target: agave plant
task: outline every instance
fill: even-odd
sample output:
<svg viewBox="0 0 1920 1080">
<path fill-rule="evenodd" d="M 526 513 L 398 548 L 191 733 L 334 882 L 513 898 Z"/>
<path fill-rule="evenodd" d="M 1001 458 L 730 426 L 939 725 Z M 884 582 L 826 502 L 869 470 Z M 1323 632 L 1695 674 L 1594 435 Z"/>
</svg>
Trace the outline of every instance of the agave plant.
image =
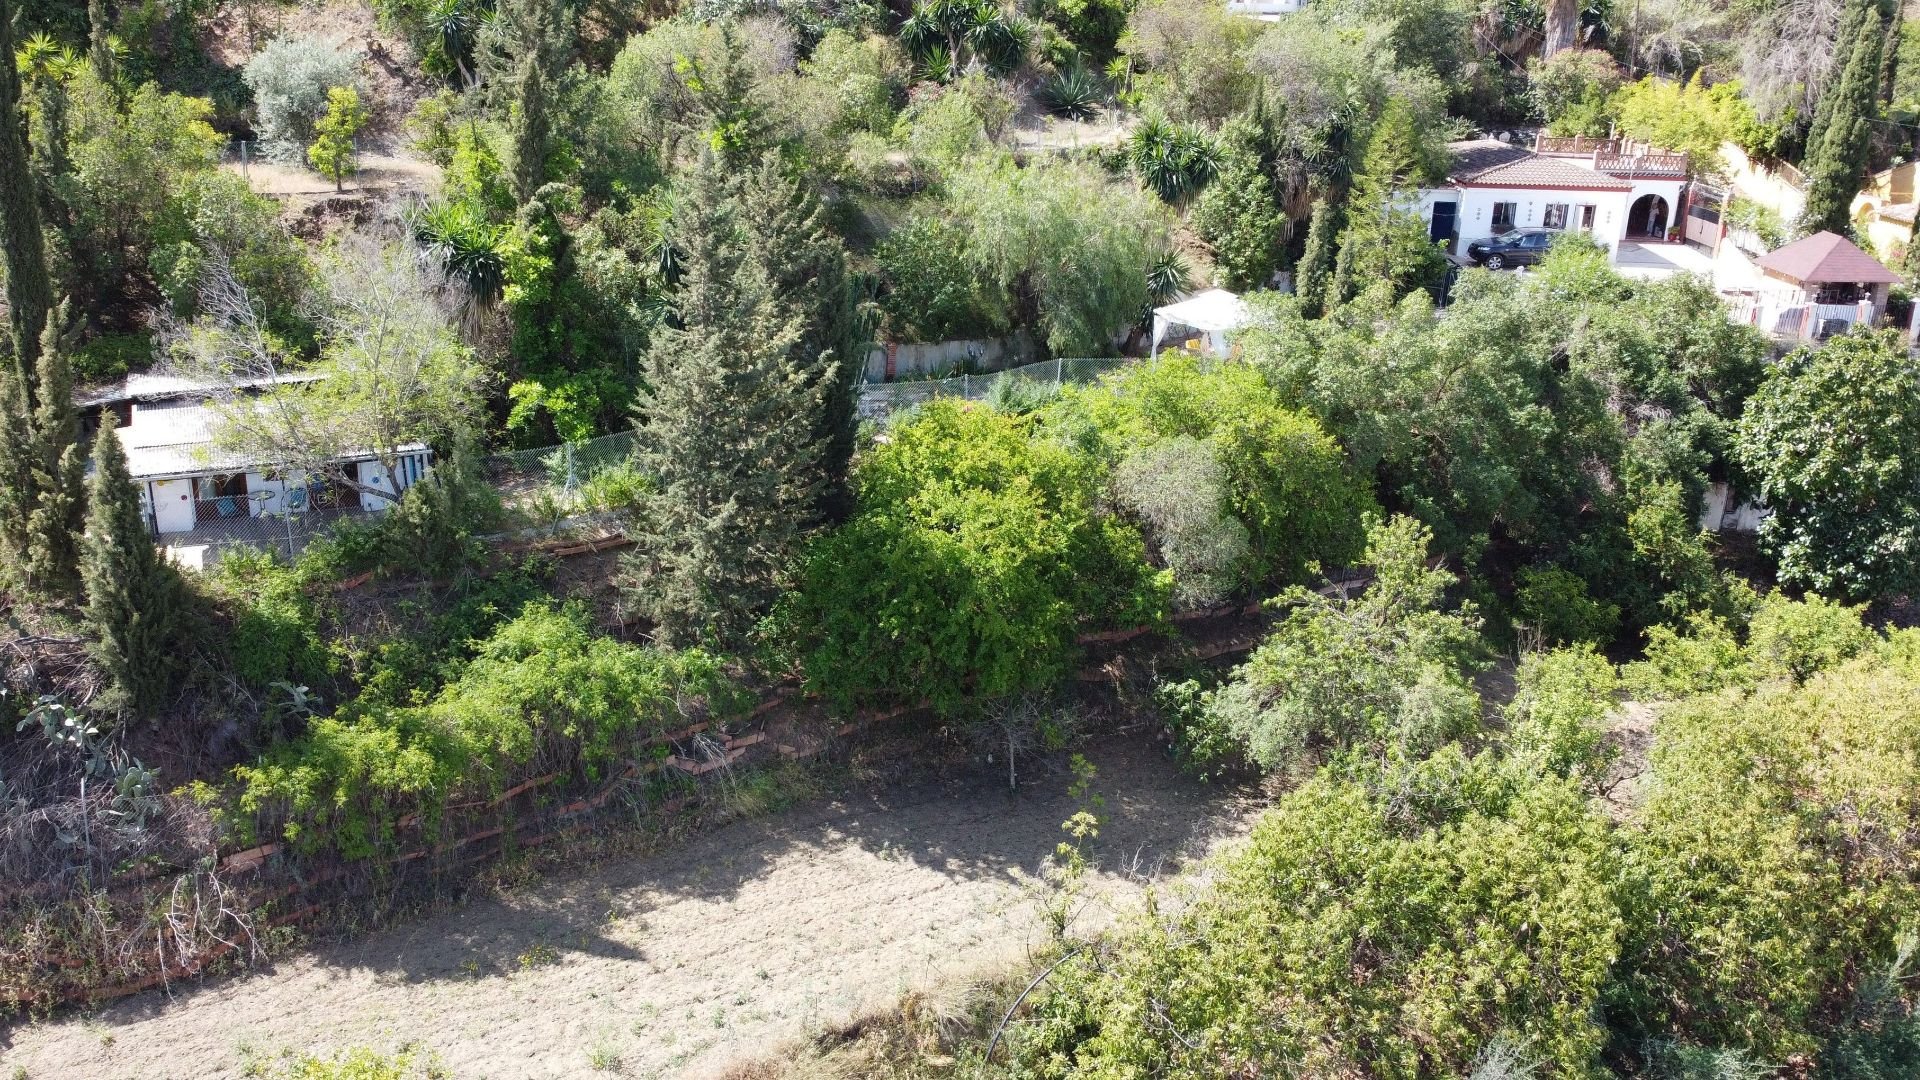
<svg viewBox="0 0 1920 1080">
<path fill-rule="evenodd" d="M 1104 97 L 1104 87 L 1097 75 L 1080 65 L 1073 65 L 1055 73 L 1042 84 L 1039 93 L 1041 101 L 1052 114 L 1075 120 L 1084 120 L 1090 118 Z"/>
<path fill-rule="evenodd" d="M 61 45 L 43 31 L 30 36 L 18 46 L 15 56 L 16 70 L 23 80 L 33 83 L 51 78 L 56 81 L 64 81 L 76 73 L 81 61 L 71 48 Z"/>
<path fill-rule="evenodd" d="M 1218 150 L 1212 139 L 1203 131 L 1190 125 L 1176 125 L 1160 117 L 1150 117 L 1136 128 L 1129 140 L 1127 156 L 1136 174 L 1166 202 L 1175 203 L 1197 191 L 1212 179 L 1218 168 Z"/>
</svg>

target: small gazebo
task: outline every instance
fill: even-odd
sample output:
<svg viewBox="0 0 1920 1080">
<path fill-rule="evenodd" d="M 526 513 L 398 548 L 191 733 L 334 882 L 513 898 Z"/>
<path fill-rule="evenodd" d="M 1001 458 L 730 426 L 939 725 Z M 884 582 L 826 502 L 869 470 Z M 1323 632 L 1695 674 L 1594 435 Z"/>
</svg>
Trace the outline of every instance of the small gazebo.
<svg viewBox="0 0 1920 1080">
<path fill-rule="evenodd" d="M 1900 277 L 1846 238 L 1830 231 L 1823 231 L 1786 245 L 1760 258 L 1756 264 L 1767 277 L 1797 286 L 1805 295 L 1806 302 L 1820 304 L 1851 304 L 1868 298 L 1879 308 L 1885 305 L 1889 286 L 1900 281 Z"/>
<path fill-rule="evenodd" d="M 1154 309 L 1150 354 L 1155 356 L 1163 343 L 1205 340 L 1205 350 L 1216 356 L 1226 356 L 1228 348 L 1227 335 L 1248 322 L 1250 315 L 1247 303 L 1235 293 L 1217 288 L 1202 291 L 1184 300 Z"/>
</svg>

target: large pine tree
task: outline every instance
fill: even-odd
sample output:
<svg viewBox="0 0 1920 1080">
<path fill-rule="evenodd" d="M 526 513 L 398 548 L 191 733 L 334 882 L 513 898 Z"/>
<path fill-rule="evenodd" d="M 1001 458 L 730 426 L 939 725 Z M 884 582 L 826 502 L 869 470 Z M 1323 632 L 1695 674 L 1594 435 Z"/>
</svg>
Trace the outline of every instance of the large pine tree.
<svg viewBox="0 0 1920 1080">
<path fill-rule="evenodd" d="M 837 517 L 846 507 L 844 479 L 852 456 L 857 426 L 857 387 L 872 329 L 862 310 L 860 294 L 851 275 L 844 243 L 829 226 L 823 205 L 811 186 L 784 176 L 777 156 L 770 153 L 742 179 L 738 198 L 742 223 L 749 231 L 748 258 L 765 270 L 779 305 L 798 323 L 799 335 L 790 360 L 818 390 L 821 402 L 818 430 L 823 478 L 821 517 Z"/>
<path fill-rule="evenodd" d="M 122 447 L 110 417 L 103 423 L 94 446 L 86 531 L 82 542 L 81 565 L 86 597 L 85 618 L 94 635 L 94 657 L 108 677 L 108 689 L 99 702 L 104 710 L 140 713 L 151 711 L 172 687 L 190 626 L 186 589 L 177 569 L 160 556 L 149 534 Z"/>
<path fill-rule="evenodd" d="M 1868 166 L 1873 140 L 1873 124 L 1881 115 L 1885 72 L 1898 38 L 1891 30 L 1892 10 L 1883 0 L 1853 0 L 1847 6 L 1836 43 L 1833 74 L 1817 106 L 1802 164 L 1807 180 L 1806 203 L 1798 226 L 1802 232 L 1831 231 L 1846 234 L 1851 228 L 1850 206 Z"/>
<path fill-rule="evenodd" d="M 644 389 L 636 406 L 637 461 L 657 487 L 633 526 L 638 549 L 631 560 L 633 601 L 669 644 L 709 641 L 731 650 L 747 645 L 756 621 L 777 597 L 823 490 L 821 427 L 825 392 L 814 366 L 795 361 L 808 326 L 779 297 L 779 290 L 754 252 L 753 230 L 742 213 L 731 172 L 717 156 L 708 154 L 689 177 L 676 218 L 676 245 L 684 252 L 683 275 L 672 300 L 680 325 L 656 332 L 643 363 Z"/>
</svg>

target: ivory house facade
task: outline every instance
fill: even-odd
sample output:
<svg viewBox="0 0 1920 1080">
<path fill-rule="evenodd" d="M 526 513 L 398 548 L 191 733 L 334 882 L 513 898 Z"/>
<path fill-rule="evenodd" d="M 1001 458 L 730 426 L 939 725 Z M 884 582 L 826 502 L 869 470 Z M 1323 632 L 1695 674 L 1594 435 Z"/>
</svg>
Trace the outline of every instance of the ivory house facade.
<svg viewBox="0 0 1920 1080">
<path fill-rule="evenodd" d="M 1446 185 L 1419 192 L 1419 210 L 1432 238 L 1456 254 L 1464 252 L 1468 243 L 1524 227 L 1588 232 L 1617 258 L 1622 243 L 1664 242 L 1681 226 L 1688 175 L 1685 157 L 1627 141 L 1542 137 L 1529 147 L 1484 138 L 1450 144 L 1453 160 Z"/>
</svg>

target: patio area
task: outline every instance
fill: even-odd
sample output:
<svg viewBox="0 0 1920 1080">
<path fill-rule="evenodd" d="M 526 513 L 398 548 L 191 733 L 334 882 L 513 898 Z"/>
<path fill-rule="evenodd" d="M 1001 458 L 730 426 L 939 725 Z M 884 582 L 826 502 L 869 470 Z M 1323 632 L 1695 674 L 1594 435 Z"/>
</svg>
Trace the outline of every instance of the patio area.
<svg viewBox="0 0 1920 1080">
<path fill-rule="evenodd" d="M 1659 280 L 1682 274 L 1693 274 L 1712 281 L 1715 276 L 1715 264 L 1713 255 L 1685 243 L 1646 243 L 1624 240 L 1619 246 L 1615 260 L 1615 269 L 1625 277 L 1646 280 Z"/>
</svg>

